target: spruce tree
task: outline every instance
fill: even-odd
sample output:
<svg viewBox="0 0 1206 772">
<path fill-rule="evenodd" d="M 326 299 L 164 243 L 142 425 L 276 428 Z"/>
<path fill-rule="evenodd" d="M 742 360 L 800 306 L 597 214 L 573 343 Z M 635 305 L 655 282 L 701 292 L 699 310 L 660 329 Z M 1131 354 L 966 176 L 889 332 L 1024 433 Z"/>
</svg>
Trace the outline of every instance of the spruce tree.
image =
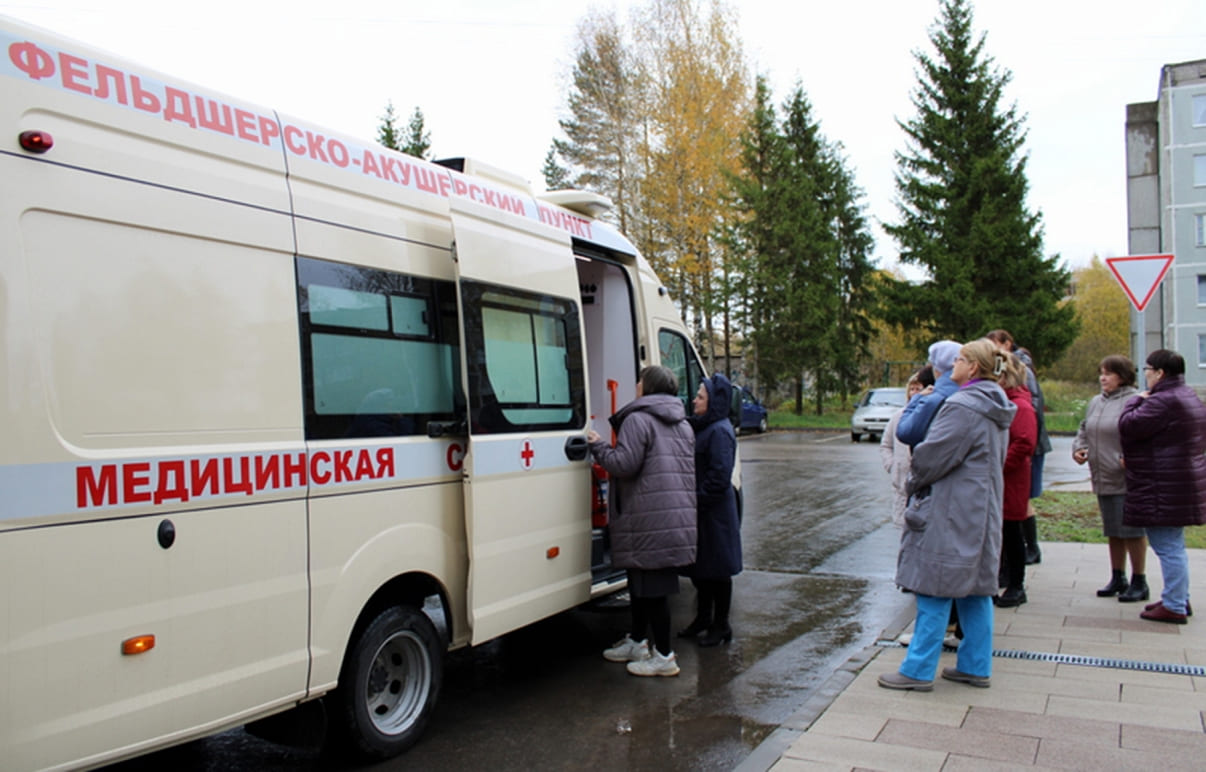
<svg viewBox="0 0 1206 772">
<path fill-rule="evenodd" d="M 377 140 L 380 144 L 388 148 L 395 150 L 400 150 L 400 142 L 401 136 L 397 126 L 397 116 L 392 101 L 388 101 L 384 115 L 380 117 L 382 122 L 378 128 Z"/>
<path fill-rule="evenodd" d="M 734 267 L 730 290 L 737 325 L 745 334 L 745 363 L 747 372 L 752 373 L 755 388 L 763 378 L 772 383 L 777 379 L 773 364 L 763 365 L 762 345 L 767 342 L 757 334 L 770 314 L 767 301 L 767 278 L 761 273 L 766 266 L 766 258 L 776 247 L 776 219 L 770 209 L 774 199 L 773 190 L 783 148 L 778 131 L 776 113 L 767 79 L 761 75 L 756 78 L 753 105 L 747 124 L 741 135 L 740 170 L 729 175 L 730 189 L 726 204 L 740 216 L 731 219 L 724 232 L 727 249 L 734 255 Z M 767 352 L 773 358 L 773 345 Z"/>
<path fill-rule="evenodd" d="M 545 157 L 541 172 L 545 182 L 546 190 L 553 191 L 568 189 L 571 185 L 571 174 L 569 170 L 558 163 L 556 146 L 555 142 Z"/>
<path fill-rule="evenodd" d="M 431 137 L 425 126 L 424 116 L 420 108 L 416 107 L 408 124 L 405 144 L 399 150 L 404 153 L 425 160 L 430 160 Z"/>
<path fill-rule="evenodd" d="M 783 120 L 777 123 L 764 78 L 756 81 L 754 109 L 742 137 L 742 172 L 732 179 L 732 206 L 743 214 L 731 232 L 730 243 L 741 255 L 738 288 L 745 320 L 750 325 L 759 376 L 771 383 L 794 380 L 797 412 L 802 412 L 805 382 L 809 380 L 818 413 L 828 392 L 856 389 L 860 365 L 867 355 L 871 333 L 869 314 L 872 241 L 860 191 L 838 147 L 824 139 L 802 87 L 798 85 L 783 106 Z"/>
<path fill-rule="evenodd" d="M 1039 365 L 1052 363 L 1076 336 L 1074 309 L 1062 303 L 1070 276 L 1058 263 L 1059 255 L 1044 257 L 1041 215 L 1028 210 L 1023 120 L 1014 105 L 1002 106 L 1002 92 L 1012 76 L 997 68 L 984 49 L 985 35 L 973 35 L 971 4 L 965 0 L 942 0 L 939 20 L 930 33 L 935 55 L 915 51 L 921 81 L 913 96 L 916 116 L 898 123 L 908 136 L 906 150 L 895 153 L 898 223 L 883 226 L 899 245 L 901 262 L 925 268 L 929 276 L 922 283 L 890 282 L 885 317 L 913 331 L 914 343 L 921 346 L 941 337 L 969 341 L 996 327 L 1010 330 L 1018 344 L 1030 349 Z"/>
</svg>

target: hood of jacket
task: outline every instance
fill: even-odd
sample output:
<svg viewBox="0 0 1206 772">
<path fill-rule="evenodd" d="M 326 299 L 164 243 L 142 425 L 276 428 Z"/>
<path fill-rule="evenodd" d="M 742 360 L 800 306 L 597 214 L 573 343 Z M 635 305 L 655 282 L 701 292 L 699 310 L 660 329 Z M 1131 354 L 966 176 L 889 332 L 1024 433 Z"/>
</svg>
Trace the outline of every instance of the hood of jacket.
<svg viewBox="0 0 1206 772">
<path fill-rule="evenodd" d="M 986 417 L 1002 429 L 1008 429 L 1012 421 L 1017 409 L 998 384 L 989 380 L 977 380 L 963 385 L 955 394 L 948 398 L 949 402 L 962 405 Z"/>
<path fill-rule="evenodd" d="M 626 405 L 614 414 L 609 420 L 612 426 L 618 431 L 624 419 L 634 412 L 640 411 L 648 414 L 665 424 L 670 425 L 676 424 L 686 419 L 686 413 L 681 400 L 677 396 L 665 394 L 653 394 L 639 397 Z"/>
<path fill-rule="evenodd" d="M 708 395 L 708 406 L 706 411 L 702 416 L 692 415 L 690 419 L 693 426 L 697 431 L 720 420 L 728 420 L 731 408 L 733 389 L 731 382 L 723 375 L 718 373 L 702 381 Z"/>
<path fill-rule="evenodd" d="M 1031 401 L 1031 392 L 1024 386 L 1017 386 L 1005 390 L 1006 395 L 1010 401 L 1015 401 L 1019 399 L 1023 399 L 1027 401 Z"/>
</svg>

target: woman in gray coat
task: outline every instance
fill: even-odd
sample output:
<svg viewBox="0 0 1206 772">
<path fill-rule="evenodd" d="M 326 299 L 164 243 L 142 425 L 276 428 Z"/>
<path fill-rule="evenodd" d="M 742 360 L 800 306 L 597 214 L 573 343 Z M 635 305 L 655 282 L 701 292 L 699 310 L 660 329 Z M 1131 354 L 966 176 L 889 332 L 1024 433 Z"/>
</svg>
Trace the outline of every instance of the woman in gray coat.
<svg viewBox="0 0 1206 772">
<path fill-rule="evenodd" d="M 613 565 L 627 569 L 633 630 L 604 653 L 606 660 L 626 663 L 630 674 L 646 676 L 674 676 L 680 672 L 671 643 L 671 621 L 668 596 L 678 592 L 679 569 L 696 561 L 695 435 L 687 420 L 675 374 L 666 367 L 653 366 L 642 369 L 637 385 L 637 397 L 609 419 L 617 434 L 614 448 L 593 430 L 588 433 L 591 453 L 610 475 L 609 518 Z M 655 649 L 652 653 L 645 634 L 651 630 Z"/>
<path fill-rule="evenodd" d="M 950 374 L 960 389 L 944 401 L 923 442 L 915 447 L 907 489 L 909 497 L 895 583 L 914 592 L 918 610 L 912 640 L 898 672 L 880 675 L 878 683 L 885 688 L 931 691 L 952 603 L 956 605 L 964 637 L 957 654 L 957 668 L 944 668 L 942 678 L 981 687 L 989 686 L 993 627 L 992 596 L 996 595 L 1002 533 L 1003 474 L 1010 425 L 1017 410 L 995 380 L 1005 368 L 1005 355 L 990 341 L 982 339 L 963 345 Z"/>
<path fill-rule="evenodd" d="M 1097 496 L 1112 569 L 1112 579 L 1106 586 L 1096 591 L 1097 597 L 1111 597 L 1117 595 L 1120 602 L 1135 602 L 1149 599 L 1149 590 L 1145 577 L 1146 537 L 1142 528 L 1124 526 L 1122 522 L 1126 490 L 1126 481 L 1118 423 L 1123 407 L 1137 392 L 1135 366 L 1128 357 L 1112 354 L 1103 359 L 1099 366 L 1099 381 L 1102 392 L 1090 401 L 1073 443 L 1072 454 L 1077 464 L 1089 463 L 1092 488 Z M 1128 554 L 1131 562 L 1132 578 L 1128 584 L 1125 571 Z"/>
</svg>

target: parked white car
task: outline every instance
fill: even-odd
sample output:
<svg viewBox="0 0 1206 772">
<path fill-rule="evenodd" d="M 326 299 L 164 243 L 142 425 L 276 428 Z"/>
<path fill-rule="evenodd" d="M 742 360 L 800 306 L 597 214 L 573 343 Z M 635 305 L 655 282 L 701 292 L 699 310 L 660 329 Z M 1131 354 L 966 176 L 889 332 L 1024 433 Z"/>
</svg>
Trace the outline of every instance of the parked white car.
<svg viewBox="0 0 1206 772">
<path fill-rule="evenodd" d="M 894 414 L 906 404 L 906 389 L 901 387 L 871 389 L 864 393 L 856 404 L 851 420 L 851 437 L 853 442 L 858 442 L 864 434 L 869 434 L 876 442 L 880 439 L 888 423 Z"/>
</svg>

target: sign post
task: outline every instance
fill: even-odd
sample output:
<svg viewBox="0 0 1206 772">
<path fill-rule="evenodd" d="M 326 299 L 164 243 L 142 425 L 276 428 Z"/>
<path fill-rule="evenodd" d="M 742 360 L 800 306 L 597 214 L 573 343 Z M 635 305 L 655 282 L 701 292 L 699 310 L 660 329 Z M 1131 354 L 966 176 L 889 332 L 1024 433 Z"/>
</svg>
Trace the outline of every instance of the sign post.
<svg viewBox="0 0 1206 772">
<path fill-rule="evenodd" d="M 1139 333 L 1137 337 L 1136 352 L 1136 365 L 1146 360 L 1146 331 L 1144 310 L 1174 261 L 1175 256 L 1171 254 L 1154 254 L 1107 258 L 1105 261 L 1137 312 Z"/>
</svg>

